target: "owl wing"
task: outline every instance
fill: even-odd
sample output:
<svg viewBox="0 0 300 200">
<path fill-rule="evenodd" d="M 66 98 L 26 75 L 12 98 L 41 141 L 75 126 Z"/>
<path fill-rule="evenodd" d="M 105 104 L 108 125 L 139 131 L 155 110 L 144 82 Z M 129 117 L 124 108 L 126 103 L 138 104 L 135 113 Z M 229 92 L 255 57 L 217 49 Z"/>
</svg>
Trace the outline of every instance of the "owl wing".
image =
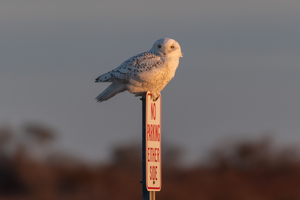
<svg viewBox="0 0 300 200">
<path fill-rule="evenodd" d="M 135 76 L 146 71 L 148 71 L 155 67 L 158 67 L 163 64 L 163 62 L 160 57 L 148 51 L 137 55 L 128 59 L 115 69 L 108 72 L 107 73 L 100 76 L 96 79 L 96 82 L 115 82 L 128 83 L 129 79 L 130 79 Z"/>
</svg>

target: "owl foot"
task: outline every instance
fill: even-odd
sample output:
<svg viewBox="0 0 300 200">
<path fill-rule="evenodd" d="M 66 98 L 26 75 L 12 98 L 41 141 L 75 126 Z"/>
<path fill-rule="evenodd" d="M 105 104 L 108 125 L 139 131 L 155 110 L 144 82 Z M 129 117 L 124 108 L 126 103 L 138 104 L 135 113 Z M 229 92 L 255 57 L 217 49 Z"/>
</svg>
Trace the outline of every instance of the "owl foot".
<svg viewBox="0 0 300 200">
<path fill-rule="evenodd" d="M 153 93 L 152 95 L 151 93 L 151 98 L 153 101 L 157 101 L 160 96 L 160 93 Z"/>
<path fill-rule="evenodd" d="M 159 97 L 159 96 L 154 99 L 153 97 L 153 101 L 157 101 Z"/>
</svg>

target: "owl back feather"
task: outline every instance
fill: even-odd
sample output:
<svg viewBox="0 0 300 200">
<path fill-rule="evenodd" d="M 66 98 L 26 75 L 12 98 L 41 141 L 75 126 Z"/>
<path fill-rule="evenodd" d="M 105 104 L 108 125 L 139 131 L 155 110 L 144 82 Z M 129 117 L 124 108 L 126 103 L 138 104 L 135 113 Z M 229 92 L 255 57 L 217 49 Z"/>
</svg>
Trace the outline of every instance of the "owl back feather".
<svg viewBox="0 0 300 200">
<path fill-rule="evenodd" d="M 112 71 L 110 71 L 106 73 L 102 75 L 100 75 L 97 79 L 96 77 L 95 82 L 108 82 L 111 77 L 111 75 Z"/>
</svg>

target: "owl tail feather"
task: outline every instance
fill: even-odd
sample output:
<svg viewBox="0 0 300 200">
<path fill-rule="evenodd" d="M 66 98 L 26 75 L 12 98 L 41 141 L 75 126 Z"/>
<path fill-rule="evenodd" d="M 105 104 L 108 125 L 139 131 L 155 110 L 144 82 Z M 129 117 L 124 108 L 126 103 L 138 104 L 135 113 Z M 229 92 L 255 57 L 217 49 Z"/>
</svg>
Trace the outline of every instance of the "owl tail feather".
<svg viewBox="0 0 300 200">
<path fill-rule="evenodd" d="M 117 83 L 113 83 L 108 87 L 99 95 L 95 98 L 98 102 L 106 101 L 107 100 L 114 96 L 118 93 L 122 92 L 126 90 L 126 86 L 125 84 Z"/>
</svg>

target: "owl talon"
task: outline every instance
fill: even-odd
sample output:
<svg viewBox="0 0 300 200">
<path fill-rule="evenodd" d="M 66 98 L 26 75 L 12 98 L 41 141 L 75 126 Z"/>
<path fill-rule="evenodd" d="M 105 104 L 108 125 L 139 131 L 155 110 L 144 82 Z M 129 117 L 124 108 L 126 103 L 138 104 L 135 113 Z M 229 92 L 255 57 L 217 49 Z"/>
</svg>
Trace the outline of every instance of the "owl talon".
<svg viewBox="0 0 300 200">
<path fill-rule="evenodd" d="M 153 95 L 152 93 L 151 98 L 154 102 L 157 101 L 160 96 L 161 95 Z"/>
</svg>

